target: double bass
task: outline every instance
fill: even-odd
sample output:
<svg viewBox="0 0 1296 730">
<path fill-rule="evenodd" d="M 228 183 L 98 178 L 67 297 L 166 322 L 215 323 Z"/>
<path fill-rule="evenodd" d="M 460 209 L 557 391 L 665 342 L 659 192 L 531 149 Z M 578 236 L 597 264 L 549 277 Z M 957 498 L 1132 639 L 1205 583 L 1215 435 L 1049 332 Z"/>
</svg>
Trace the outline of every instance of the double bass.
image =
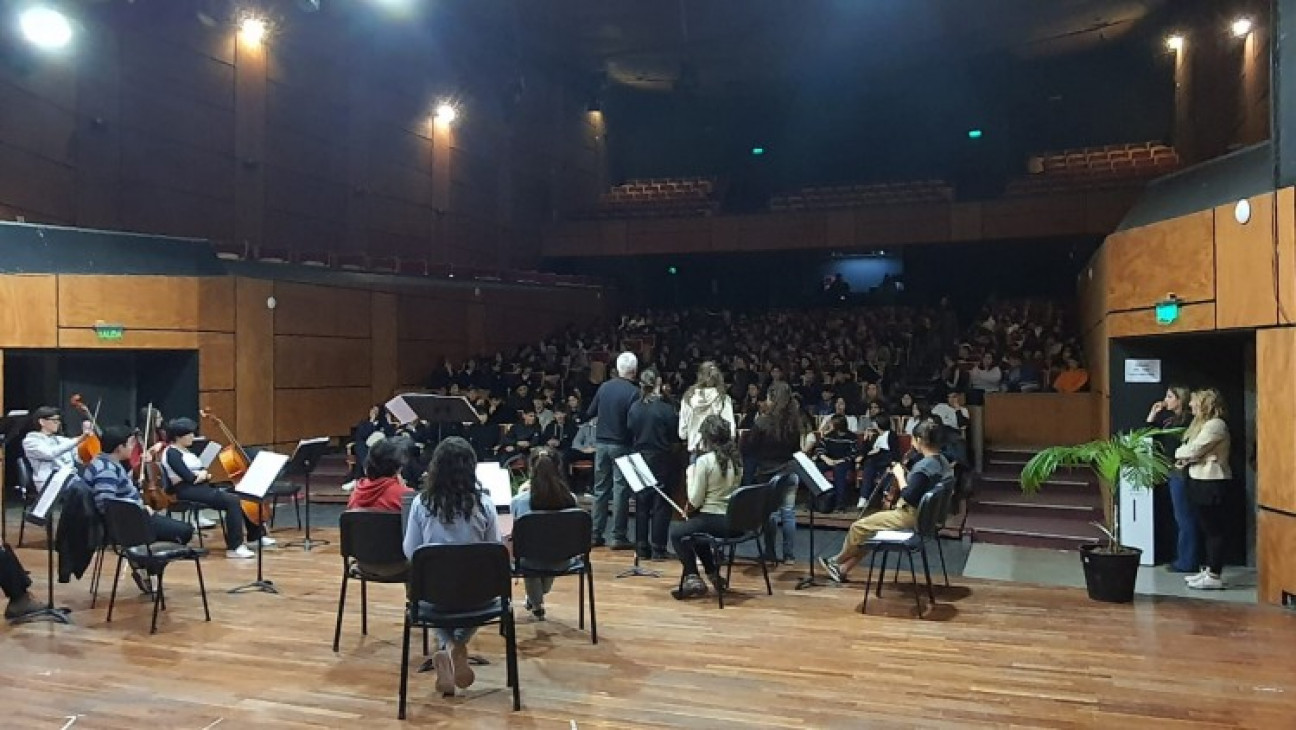
<svg viewBox="0 0 1296 730">
<path fill-rule="evenodd" d="M 228 481 L 237 486 L 250 467 L 251 461 L 246 452 L 223 421 L 208 408 L 204 408 L 199 411 L 202 418 L 214 421 L 220 429 L 228 443 L 221 449 L 213 463 L 219 465 Z M 260 526 L 266 523 L 270 517 L 270 509 L 263 503 L 242 498 L 241 506 L 245 516 L 251 525 Z"/>
<path fill-rule="evenodd" d="M 92 413 L 85 404 L 80 394 L 72 394 L 69 404 L 88 419 L 92 426 L 91 430 L 77 447 L 77 457 L 82 464 L 89 464 L 102 450 L 102 445 L 100 439 L 100 432 L 97 425 L 97 415 L 102 402 L 96 403 L 96 410 Z"/>
</svg>

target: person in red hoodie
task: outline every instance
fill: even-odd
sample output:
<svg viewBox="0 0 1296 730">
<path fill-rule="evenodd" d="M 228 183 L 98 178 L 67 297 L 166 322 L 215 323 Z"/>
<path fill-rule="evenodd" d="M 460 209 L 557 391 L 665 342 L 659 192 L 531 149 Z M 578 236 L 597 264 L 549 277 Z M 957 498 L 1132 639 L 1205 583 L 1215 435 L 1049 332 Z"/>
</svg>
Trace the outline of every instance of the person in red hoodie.
<svg viewBox="0 0 1296 730">
<path fill-rule="evenodd" d="M 399 475 L 406 461 L 406 450 L 400 439 L 384 439 L 370 448 L 364 467 L 364 477 L 359 480 L 349 497 L 347 510 L 400 512 L 402 507 L 402 496 L 412 492 Z"/>
<path fill-rule="evenodd" d="M 364 477 L 359 480 L 350 495 L 347 507 L 348 511 L 371 511 L 400 513 L 402 508 L 402 497 L 413 492 L 405 483 L 400 474 L 407 457 L 408 450 L 402 439 L 385 439 L 373 445 L 368 452 L 364 469 Z M 405 561 L 390 564 L 364 564 L 359 566 L 364 571 L 380 575 L 398 575 L 408 567 Z"/>
</svg>

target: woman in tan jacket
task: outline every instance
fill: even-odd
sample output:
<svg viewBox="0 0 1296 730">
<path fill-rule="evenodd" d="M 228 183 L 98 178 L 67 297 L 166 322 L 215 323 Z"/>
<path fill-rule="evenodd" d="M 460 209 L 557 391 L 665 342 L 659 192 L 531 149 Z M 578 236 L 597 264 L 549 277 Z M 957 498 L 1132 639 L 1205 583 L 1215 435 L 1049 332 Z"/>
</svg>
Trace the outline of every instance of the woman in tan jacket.
<svg viewBox="0 0 1296 730">
<path fill-rule="evenodd" d="M 1224 587 L 1221 577 L 1222 573 L 1226 518 L 1223 512 L 1224 497 L 1232 476 L 1229 464 L 1230 437 L 1224 418 L 1226 409 L 1218 389 L 1208 388 L 1191 393 L 1189 406 L 1193 414 L 1193 419 L 1184 436 L 1184 442 L 1175 452 L 1176 465 L 1187 469 L 1189 500 L 1193 503 L 1204 539 L 1206 562 L 1200 573 L 1186 578 L 1189 588 L 1203 590 L 1218 590 Z"/>
</svg>

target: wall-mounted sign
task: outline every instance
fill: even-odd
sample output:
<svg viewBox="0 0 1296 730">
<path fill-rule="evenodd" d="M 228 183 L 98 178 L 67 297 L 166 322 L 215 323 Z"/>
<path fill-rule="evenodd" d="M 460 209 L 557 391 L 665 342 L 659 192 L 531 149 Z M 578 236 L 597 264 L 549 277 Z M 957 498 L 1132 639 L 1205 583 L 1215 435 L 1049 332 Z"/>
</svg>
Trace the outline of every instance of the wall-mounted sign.
<svg viewBox="0 0 1296 730">
<path fill-rule="evenodd" d="M 1126 383 L 1161 383 L 1161 359 L 1125 359 L 1124 364 L 1124 379 Z"/>
<path fill-rule="evenodd" d="M 98 339 L 102 341 L 119 341 L 124 339 L 124 335 L 125 329 L 124 325 L 101 322 L 97 322 L 92 326 Z"/>
<path fill-rule="evenodd" d="M 1157 324 L 1164 325 L 1169 325 L 1174 323 L 1178 320 L 1180 312 L 1180 303 L 1177 297 L 1170 295 L 1166 300 L 1160 301 L 1156 304 L 1155 311 Z"/>
</svg>

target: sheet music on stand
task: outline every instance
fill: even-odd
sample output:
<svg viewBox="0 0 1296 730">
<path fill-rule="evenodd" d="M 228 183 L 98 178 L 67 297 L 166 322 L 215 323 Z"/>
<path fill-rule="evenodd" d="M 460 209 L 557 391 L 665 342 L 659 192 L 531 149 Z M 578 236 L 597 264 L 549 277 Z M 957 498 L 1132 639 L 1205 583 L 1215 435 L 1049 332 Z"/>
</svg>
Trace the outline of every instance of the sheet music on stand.
<svg viewBox="0 0 1296 730">
<path fill-rule="evenodd" d="M 199 458 L 203 468 L 206 469 L 214 462 L 221 452 L 222 446 L 218 443 L 209 440 L 199 455 Z"/>
<path fill-rule="evenodd" d="M 511 511 L 511 504 L 513 496 L 511 483 L 508 471 L 495 462 L 479 462 L 476 467 L 476 476 L 483 489 L 490 497 L 496 508 L 496 512 L 505 511 Z"/>
<path fill-rule="evenodd" d="M 797 452 L 793 457 L 797 467 L 798 475 L 811 489 L 816 496 L 824 494 L 833 490 L 833 485 L 825 479 L 821 471 L 805 453 Z"/>
<path fill-rule="evenodd" d="M 658 492 L 673 509 L 684 518 L 688 517 L 687 513 L 662 490 L 655 477 L 640 453 L 633 453 L 626 456 L 619 457 L 614 460 L 615 465 L 625 477 L 632 491 L 637 494 L 645 489 L 650 488 Z"/>
<path fill-rule="evenodd" d="M 37 502 L 28 515 L 27 520 L 33 524 L 45 526 L 50 511 L 66 485 L 75 474 L 75 467 L 70 465 L 61 468 L 53 473 L 43 489 Z"/>
<path fill-rule="evenodd" d="M 271 486 L 289 460 L 289 456 L 266 450 L 259 451 L 248 469 L 234 490 L 237 494 L 251 497 L 259 501 L 263 499 Z"/>
<path fill-rule="evenodd" d="M 396 396 L 388 401 L 385 405 L 388 412 L 397 419 L 398 423 L 403 426 L 415 421 L 418 419 L 418 415 L 408 403 L 403 396 Z"/>
</svg>

